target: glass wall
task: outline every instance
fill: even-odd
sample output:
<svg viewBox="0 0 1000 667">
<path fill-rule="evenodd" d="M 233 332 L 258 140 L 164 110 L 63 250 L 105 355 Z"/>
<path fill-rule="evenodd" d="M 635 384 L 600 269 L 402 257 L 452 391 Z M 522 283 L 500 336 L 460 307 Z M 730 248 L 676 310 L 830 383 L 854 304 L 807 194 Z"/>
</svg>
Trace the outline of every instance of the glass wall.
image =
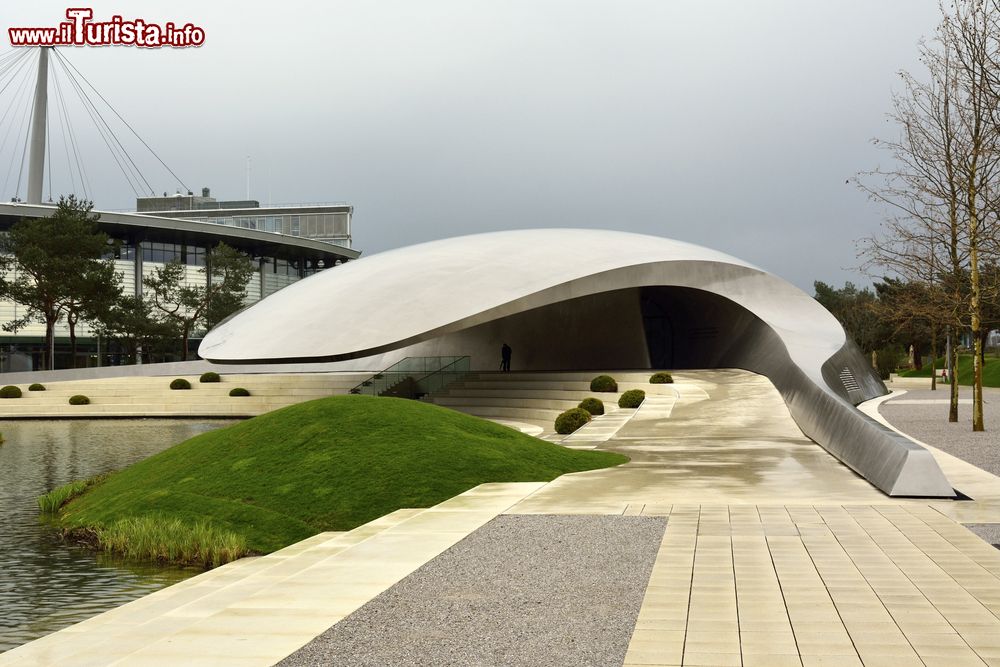
<svg viewBox="0 0 1000 667">
<path fill-rule="evenodd" d="M 345 247 L 351 247 L 349 213 L 301 213 L 297 214 L 267 215 L 185 216 L 186 219 L 274 233 L 279 233 L 330 242 Z"/>
<path fill-rule="evenodd" d="M 150 242 L 142 242 L 143 263 L 151 263 L 164 264 L 170 262 L 180 262 L 190 266 L 205 266 L 206 251 L 204 247 L 181 244 Z"/>
</svg>

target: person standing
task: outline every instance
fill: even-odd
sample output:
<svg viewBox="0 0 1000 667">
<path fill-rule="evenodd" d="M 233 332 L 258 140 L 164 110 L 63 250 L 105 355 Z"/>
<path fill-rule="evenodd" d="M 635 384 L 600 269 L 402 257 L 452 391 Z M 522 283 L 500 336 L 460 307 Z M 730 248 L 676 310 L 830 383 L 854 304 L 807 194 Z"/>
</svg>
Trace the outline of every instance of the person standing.
<svg viewBox="0 0 1000 667">
<path fill-rule="evenodd" d="M 503 343 L 501 350 L 501 359 L 500 370 L 504 372 L 509 372 L 510 368 L 512 349 L 507 343 Z"/>
</svg>

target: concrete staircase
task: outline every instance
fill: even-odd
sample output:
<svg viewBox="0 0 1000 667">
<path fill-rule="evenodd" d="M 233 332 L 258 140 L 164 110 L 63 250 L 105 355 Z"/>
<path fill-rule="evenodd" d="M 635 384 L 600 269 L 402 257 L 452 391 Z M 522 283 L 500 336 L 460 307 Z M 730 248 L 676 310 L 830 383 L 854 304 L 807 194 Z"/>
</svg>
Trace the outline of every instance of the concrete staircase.
<svg viewBox="0 0 1000 667">
<path fill-rule="evenodd" d="M 0 665 L 257 665 L 273 665 L 457 542 L 544 485 L 540 483 L 497 483 L 481 485 L 429 509 L 401 509 L 346 532 L 322 533 L 263 557 L 242 559 L 184 581 L 0 655 Z"/>
<path fill-rule="evenodd" d="M 587 371 L 583 372 L 550 372 L 472 373 L 463 380 L 449 385 L 444 391 L 425 398 L 429 402 L 469 414 L 513 425 L 522 425 L 541 428 L 542 437 L 554 433 L 554 420 L 561 412 L 576 407 L 585 397 L 594 396 L 604 401 L 606 414 L 611 415 L 618 411 L 617 402 L 622 392 L 635 388 L 642 389 L 649 395 L 674 395 L 670 385 L 651 385 L 648 381 L 651 371 L 624 372 Z M 617 378 L 619 392 L 615 393 L 592 393 L 589 387 L 592 377 L 605 373 Z"/>
<path fill-rule="evenodd" d="M 47 383 L 45 391 L 28 391 L 28 384 L 16 384 L 23 392 L 20 399 L 0 399 L 0 418 L 201 417 L 251 417 L 293 404 L 332 395 L 345 394 L 366 377 L 366 373 L 309 373 L 305 374 L 226 374 L 219 383 L 199 383 L 199 376 L 182 376 L 190 382 L 191 390 L 171 390 L 169 386 L 174 377 L 122 377 L 103 379 L 60 381 Z M 87 396 L 91 401 L 89 405 L 69 405 L 68 399 L 77 393 Z M 244 387 L 252 394 L 247 397 L 229 397 L 229 391 L 235 387 Z"/>
</svg>

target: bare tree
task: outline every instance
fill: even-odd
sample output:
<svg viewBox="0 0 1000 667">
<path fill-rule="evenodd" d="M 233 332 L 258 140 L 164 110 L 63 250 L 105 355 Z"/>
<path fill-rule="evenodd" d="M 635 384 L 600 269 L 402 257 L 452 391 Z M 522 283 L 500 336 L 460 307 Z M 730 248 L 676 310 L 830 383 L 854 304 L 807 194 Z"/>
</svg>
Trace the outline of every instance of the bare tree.
<svg viewBox="0 0 1000 667">
<path fill-rule="evenodd" d="M 863 269 L 870 275 L 881 276 L 889 274 L 907 282 L 923 285 L 922 293 L 934 300 L 925 302 L 911 316 L 927 316 L 933 333 L 942 327 L 954 340 L 963 323 L 965 312 L 963 293 L 964 270 L 968 255 L 962 205 L 962 185 L 959 175 L 959 158 L 962 128 L 956 107 L 957 87 L 957 65 L 946 42 L 937 40 L 920 44 L 921 60 L 927 68 L 928 77 L 925 82 L 906 72 L 900 72 L 904 90 L 893 96 L 890 118 L 899 128 L 899 136 L 894 139 L 873 141 L 891 155 L 893 168 L 861 172 L 855 181 L 872 199 L 886 206 L 889 213 L 879 234 L 860 240 L 859 249 Z M 958 386 L 954 376 L 951 383 L 949 421 L 958 422 Z M 953 345 L 950 366 L 957 370 L 957 347 Z M 936 348 L 936 336 L 931 347 Z"/>
<path fill-rule="evenodd" d="M 941 321 L 955 342 L 960 331 L 971 329 L 973 344 L 973 431 L 984 430 L 982 402 L 984 295 L 981 267 L 996 257 L 1000 224 L 1000 122 L 998 111 L 1000 91 L 1000 0 L 956 0 L 940 5 L 942 20 L 934 40 L 920 44 L 920 57 L 927 70 L 925 80 L 903 72 L 904 91 L 894 96 L 891 117 L 900 127 L 900 138 L 878 143 L 890 151 L 895 167 L 861 174 L 857 181 L 874 200 L 887 204 L 892 212 L 879 235 L 861 241 L 862 266 L 871 273 L 883 271 L 907 281 L 926 284 L 925 293 L 936 301 L 918 308 Z M 952 377 L 949 421 L 958 420 L 958 377 Z M 957 376 L 958 345 L 952 344 L 949 363 Z"/>
<path fill-rule="evenodd" d="M 982 347 L 983 299 L 980 269 L 982 257 L 991 239 L 995 239 L 998 229 L 996 215 L 991 215 L 1000 175 L 1000 145 L 997 118 L 998 95 L 996 66 L 1000 59 L 1000 34 L 998 30 L 996 5 L 986 0 L 956 0 L 948 10 L 943 7 L 942 38 L 955 54 L 957 81 L 961 99 L 961 119 L 965 144 L 958 160 L 967 228 L 969 279 L 969 316 L 973 342 L 973 431 L 984 431 L 982 382 L 983 362 Z"/>
</svg>

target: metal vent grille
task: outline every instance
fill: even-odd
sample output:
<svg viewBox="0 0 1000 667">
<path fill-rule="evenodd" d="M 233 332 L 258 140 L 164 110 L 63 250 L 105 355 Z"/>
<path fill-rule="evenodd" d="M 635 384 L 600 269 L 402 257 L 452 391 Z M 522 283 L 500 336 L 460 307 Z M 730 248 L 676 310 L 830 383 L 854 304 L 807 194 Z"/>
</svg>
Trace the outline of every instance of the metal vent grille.
<svg viewBox="0 0 1000 667">
<path fill-rule="evenodd" d="M 859 391 L 861 388 L 850 368 L 845 367 L 839 374 L 840 379 L 843 385 L 848 392 L 855 391 Z"/>
</svg>

